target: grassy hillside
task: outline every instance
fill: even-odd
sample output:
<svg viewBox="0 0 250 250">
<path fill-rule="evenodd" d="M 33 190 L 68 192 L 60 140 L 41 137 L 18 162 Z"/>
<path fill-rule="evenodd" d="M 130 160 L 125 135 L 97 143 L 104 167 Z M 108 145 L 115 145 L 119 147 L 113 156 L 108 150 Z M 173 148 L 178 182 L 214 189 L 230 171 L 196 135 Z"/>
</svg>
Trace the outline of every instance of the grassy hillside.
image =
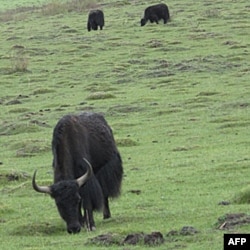
<svg viewBox="0 0 250 250">
<path fill-rule="evenodd" d="M 146 249 L 143 239 L 135 246 L 120 244 L 128 234 L 162 232 L 165 242 L 152 249 L 209 249 L 213 250 L 222 249 L 224 232 L 250 233 L 250 225 L 238 215 L 244 213 L 248 222 L 250 197 L 249 149 L 250 101 L 250 55 L 249 14 L 250 6 L 247 0 L 235 1 L 200 1 L 194 3 L 184 0 L 167 2 L 170 10 L 171 23 L 149 24 L 140 28 L 140 20 L 146 7 L 158 1 L 126 1 L 71 1 L 66 4 L 62 1 L 8 1 L 0 1 L 3 7 L 0 13 L 1 36 L 0 65 L 1 82 L 0 101 L 0 229 L 1 249 L 83 249 Z M 48 196 L 36 193 L 31 186 L 31 177 L 35 169 L 38 169 L 37 181 L 42 184 L 51 184 L 53 179 L 51 163 L 52 159 L 51 146 L 52 132 L 55 125 L 62 116 L 69 113 L 79 113 L 85 111 L 102 112 L 112 127 L 123 160 L 125 173 L 121 198 L 110 201 L 112 219 L 104 221 L 98 212 L 95 216 L 97 231 L 89 233 L 83 229 L 79 235 L 68 235 L 53 200 Z M 102 8 L 105 14 L 105 26 L 103 31 L 87 31 L 86 24 L 89 8 Z M 228 214 L 234 214 L 235 226 L 229 221 L 222 225 Z M 90 240 L 99 235 L 105 235 L 105 245 L 100 239 Z M 183 234 L 185 226 L 195 229 Z"/>
</svg>

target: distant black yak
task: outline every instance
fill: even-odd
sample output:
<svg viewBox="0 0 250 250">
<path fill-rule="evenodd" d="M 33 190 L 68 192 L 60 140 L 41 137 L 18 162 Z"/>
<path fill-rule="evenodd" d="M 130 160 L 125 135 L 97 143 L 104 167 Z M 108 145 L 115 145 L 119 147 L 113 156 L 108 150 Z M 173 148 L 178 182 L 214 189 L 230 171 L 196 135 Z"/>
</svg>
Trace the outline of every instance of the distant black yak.
<svg viewBox="0 0 250 250">
<path fill-rule="evenodd" d="M 104 219 L 111 217 L 108 197 L 119 197 L 123 173 L 122 161 L 118 150 L 116 146 L 112 131 L 105 119 L 101 114 L 85 112 L 79 115 L 67 115 L 61 118 L 54 129 L 52 143 L 54 178 L 54 184 L 47 186 L 38 186 L 35 181 L 36 175 L 35 171 L 32 181 L 33 188 L 38 192 L 47 193 L 54 199 L 60 215 L 67 224 L 67 231 L 70 233 L 79 233 L 84 223 L 89 231 L 95 230 L 95 225 L 93 215 L 94 210 L 102 210 Z M 84 216 L 82 216 L 81 207 L 84 209 Z"/>
<path fill-rule="evenodd" d="M 153 5 L 146 8 L 144 12 L 144 16 L 141 20 L 141 26 L 143 26 L 147 23 L 148 19 L 151 23 L 156 22 L 158 25 L 158 21 L 162 19 L 163 19 L 165 25 L 170 18 L 168 6 L 165 4 L 156 4 L 158 5 Z"/>
<path fill-rule="evenodd" d="M 88 31 L 91 31 L 91 29 L 96 30 L 97 30 L 99 25 L 100 29 L 101 30 L 102 30 L 104 25 L 104 15 L 103 11 L 99 10 L 92 10 L 89 12 L 87 26 Z"/>
</svg>

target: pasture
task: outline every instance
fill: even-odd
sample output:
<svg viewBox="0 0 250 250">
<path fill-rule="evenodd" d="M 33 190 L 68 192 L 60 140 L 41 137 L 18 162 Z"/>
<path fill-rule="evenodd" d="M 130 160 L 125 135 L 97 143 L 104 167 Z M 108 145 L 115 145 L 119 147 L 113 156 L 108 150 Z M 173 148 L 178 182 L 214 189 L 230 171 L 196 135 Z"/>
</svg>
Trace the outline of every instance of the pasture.
<svg viewBox="0 0 250 250">
<path fill-rule="evenodd" d="M 218 250 L 223 248 L 223 234 L 229 232 L 250 233 L 250 153 L 250 38 L 249 29 L 250 5 L 248 0 L 201 0 L 194 3 L 186 0 L 164 2 L 169 6 L 171 21 L 165 25 L 161 21 L 158 25 L 147 23 L 143 28 L 139 25 L 145 7 L 158 2 L 131 0 L 76 1 L 28 0 L 0 1 L 1 48 L 0 53 L 0 196 L 0 238 L 2 250 L 23 249 L 117 249 L 125 250 L 142 249 Z M 110 202 L 112 218 L 104 221 L 100 213 L 95 214 L 96 232 L 87 232 L 83 229 L 78 235 L 69 235 L 52 199 L 48 196 L 36 193 L 32 188 L 31 181 L 34 170 L 38 169 L 37 182 L 48 185 L 53 181 L 51 142 L 53 128 L 62 116 L 69 113 L 79 113 L 84 111 L 102 112 L 111 126 L 123 160 L 124 174 L 121 197 Z M 105 25 L 102 31 L 87 31 L 87 16 L 90 8 L 101 8 L 105 15 Z M 142 234 L 150 234 L 159 231 L 164 239 L 163 244 L 160 239 L 153 246 L 144 242 Z M 141 236 L 135 245 L 122 243 L 129 234 Z"/>
</svg>

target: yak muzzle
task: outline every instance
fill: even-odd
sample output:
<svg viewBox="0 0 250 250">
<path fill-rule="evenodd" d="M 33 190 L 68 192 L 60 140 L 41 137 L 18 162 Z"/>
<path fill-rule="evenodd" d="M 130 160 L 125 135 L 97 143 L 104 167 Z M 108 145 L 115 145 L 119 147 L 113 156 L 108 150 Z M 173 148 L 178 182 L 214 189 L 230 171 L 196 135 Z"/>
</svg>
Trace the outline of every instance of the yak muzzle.
<svg viewBox="0 0 250 250">
<path fill-rule="evenodd" d="M 72 225 L 67 227 L 67 230 L 69 234 L 75 234 L 80 232 L 81 230 L 81 225 L 79 224 L 80 225 L 75 224 L 77 225 Z"/>
</svg>

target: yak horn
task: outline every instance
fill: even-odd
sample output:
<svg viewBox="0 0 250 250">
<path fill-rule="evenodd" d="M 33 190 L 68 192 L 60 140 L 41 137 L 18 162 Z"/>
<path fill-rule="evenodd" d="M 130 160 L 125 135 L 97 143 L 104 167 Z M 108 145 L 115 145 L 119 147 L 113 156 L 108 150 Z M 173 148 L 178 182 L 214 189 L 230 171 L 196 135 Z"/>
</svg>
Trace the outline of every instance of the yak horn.
<svg viewBox="0 0 250 250">
<path fill-rule="evenodd" d="M 51 194 L 51 190 L 49 186 L 39 186 L 37 185 L 35 180 L 36 176 L 36 174 L 37 170 L 35 170 L 32 180 L 32 185 L 35 191 L 42 193 L 46 193 Z"/>
<path fill-rule="evenodd" d="M 89 161 L 85 158 L 82 159 L 87 163 L 88 166 L 87 171 L 87 172 L 76 180 L 80 188 L 83 184 L 85 184 L 88 179 L 92 176 L 93 172 L 92 167 Z"/>
</svg>

